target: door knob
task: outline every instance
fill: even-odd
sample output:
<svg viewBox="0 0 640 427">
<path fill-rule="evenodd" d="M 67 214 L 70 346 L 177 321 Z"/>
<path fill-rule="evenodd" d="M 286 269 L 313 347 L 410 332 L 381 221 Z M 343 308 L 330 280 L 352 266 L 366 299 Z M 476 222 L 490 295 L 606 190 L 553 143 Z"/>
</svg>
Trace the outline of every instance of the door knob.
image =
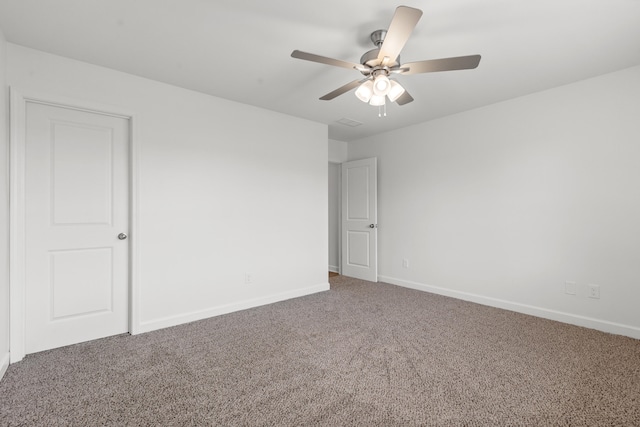
<svg viewBox="0 0 640 427">
<path fill-rule="evenodd" d="M 376 224 L 371 224 L 370 223 L 369 228 L 376 228 Z"/>
<path fill-rule="evenodd" d="M 128 235 L 124 233 L 120 233 L 117 237 L 119 238 L 117 239 L 123 240 L 127 239 Z"/>
</svg>

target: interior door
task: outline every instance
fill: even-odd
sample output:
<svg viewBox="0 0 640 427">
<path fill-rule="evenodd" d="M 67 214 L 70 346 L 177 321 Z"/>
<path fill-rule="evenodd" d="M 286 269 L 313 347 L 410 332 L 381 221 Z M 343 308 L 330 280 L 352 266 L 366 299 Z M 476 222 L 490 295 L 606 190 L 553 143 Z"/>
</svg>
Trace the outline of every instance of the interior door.
<svg viewBox="0 0 640 427">
<path fill-rule="evenodd" d="M 129 120 L 124 118 L 27 101 L 25 154 L 25 351 L 30 353 L 126 332 L 128 328 L 129 257 L 127 236 L 129 219 Z"/>
<path fill-rule="evenodd" d="M 377 282 L 377 158 L 371 158 L 342 163 L 342 274 L 351 277 Z"/>
</svg>

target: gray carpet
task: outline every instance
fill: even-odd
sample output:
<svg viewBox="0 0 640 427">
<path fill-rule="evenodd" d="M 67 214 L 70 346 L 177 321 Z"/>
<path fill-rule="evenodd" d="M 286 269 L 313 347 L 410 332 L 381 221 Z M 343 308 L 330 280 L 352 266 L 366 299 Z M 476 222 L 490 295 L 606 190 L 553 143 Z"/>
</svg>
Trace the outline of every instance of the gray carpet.
<svg viewBox="0 0 640 427">
<path fill-rule="evenodd" d="M 27 356 L 22 362 L 10 366 L 0 385 L 0 424 L 4 426 L 112 425 L 329 426 L 361 425 L 494 426 L 640 426 L 640 341 L 393 286 L 337 277 L 331 279 L 331 291 L 137 336 L 117 336 Z"/>
</svg>

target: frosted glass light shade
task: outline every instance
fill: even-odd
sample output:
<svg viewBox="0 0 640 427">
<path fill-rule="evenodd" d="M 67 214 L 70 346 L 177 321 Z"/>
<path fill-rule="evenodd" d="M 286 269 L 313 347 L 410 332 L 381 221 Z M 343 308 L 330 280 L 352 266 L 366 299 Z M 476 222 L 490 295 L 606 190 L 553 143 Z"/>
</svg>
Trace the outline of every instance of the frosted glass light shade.
<svg viewBox="0 0 640 427">
<path fill-rule="evenodd" d="M 356 91 L 355 94 L 358 98 L 359 99 L 364 102 L 369 102 L 373 94 L 373 83 L 371 80 L 367 80 L 367 81 L 360 85 Z"/>
<path fill-rule="evenodd" d="M 390 102 L 395 102 L 405 91 L 405 90 L 399 83 L 394 80 L 390 80 L 391 87 L 387 95 L 389 98 Z"/>
<path fill-rule="evenodd" d="M 380 95 L 382 96 L 387 95 L 391 87 L 391 83 L 387 76 L 382 74 L 375 77 L 373 84 L 373 93 L 376 95 Z"/>
<path fill-rule="evenodd" d="M 369 102 L 370 105 L 375 106 L 381 106 L 385 104 L 385 95 L 376 95 L 374 94 L 371 98 Z"/>
</svg>

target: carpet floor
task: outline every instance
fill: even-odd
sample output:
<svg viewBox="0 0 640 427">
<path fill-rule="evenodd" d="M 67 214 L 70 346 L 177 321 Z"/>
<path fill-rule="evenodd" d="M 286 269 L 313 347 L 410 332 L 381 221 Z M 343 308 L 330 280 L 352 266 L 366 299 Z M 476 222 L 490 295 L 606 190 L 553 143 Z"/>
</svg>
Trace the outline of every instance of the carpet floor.
<svg viewBox="0 0 640 427">
<path fill-rule="evenodd" d="M 339 276 L 331 278 L 330 291 L 135 336 L 122 335 L 29 355 L 21 362 L 10 366 L 0 384 L 0 426 L 87 426 L 100 425 L 163 426 L 415 426 L 640 426 L 640 341 L 382 283 L 371 283 Z"/>
</svg>

